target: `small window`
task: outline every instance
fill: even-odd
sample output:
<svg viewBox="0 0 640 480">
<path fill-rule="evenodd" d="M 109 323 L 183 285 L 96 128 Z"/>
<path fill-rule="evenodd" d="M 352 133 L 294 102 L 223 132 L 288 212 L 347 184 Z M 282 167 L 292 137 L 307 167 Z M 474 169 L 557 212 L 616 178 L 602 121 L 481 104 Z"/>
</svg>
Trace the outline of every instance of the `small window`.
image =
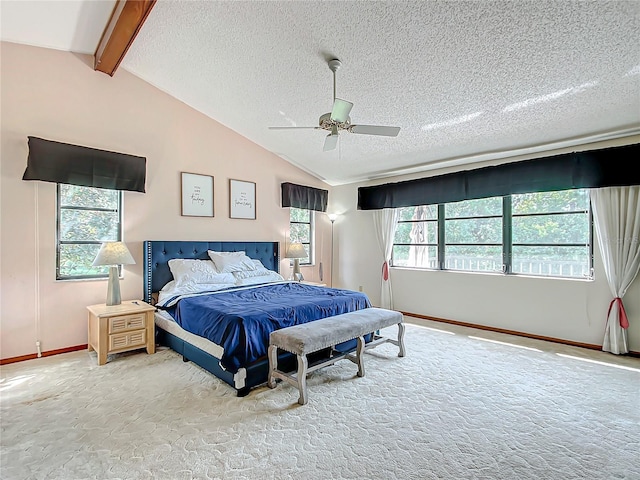
<svg viewBox="0 0 640 480">
<path fill-rule="evenodd" d="M 59 280 L 108 277 L 108 266 L 93 267 L 92 264 L 102 243 L 108 241 L 120 241 L 122 228 L 122 195 L 120 191 L 62 184 L 57 185 L 57 257 L 56 278 Z"/>
<path fill-rule="evenodd" d="M 290 207 L 290 242 L 295 243 L 301 243 L 309 256 L 300 259 L 300 265 L 310 265 L 313 261 L 313 241 L 314 215 L 312 210 Z"/>
</svg>

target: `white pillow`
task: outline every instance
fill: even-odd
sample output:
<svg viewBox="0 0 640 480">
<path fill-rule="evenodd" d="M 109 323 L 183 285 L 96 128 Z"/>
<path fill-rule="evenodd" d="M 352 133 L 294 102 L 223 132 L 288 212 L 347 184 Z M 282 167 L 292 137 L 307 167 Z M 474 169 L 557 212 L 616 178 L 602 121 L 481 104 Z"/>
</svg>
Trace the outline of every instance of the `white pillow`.
<svg viewBox="0 0 640 480">
<path fill-rule="evenodd" d="M 266 268 L 262 263 L 260 260 L 256 259 L 252 259 L 252 261 L 258 270 L 266 269 Z"/>
<path fill-rule="evenodd" d="M 226 273 L 250 270 L 256 270 L 256 266 L 248 256 L 242 252 L 238 255 L 221 255 L 220 253 L 212 251 L 207 251 L 216 268 L 221 273 Z M 231 252 L 235 254 L 239 252 Z"/>
<path fill-rule="evenodd" d="M 243 251 L 223 252 L 208 250 L 208 254 L 211 255 L 212 253 L 215 254 L 223 256 L 239 256 L 246 255 L 246 253 L 247 252 Z"/>
<path fill-rule="evenodd" d="M 237 286 L 244 286 L 263 283 L 268 283 L 275 282 L 284 281 L 284 279 L 281 275 L 274 271 L 269 271 L 270 273 L 263 275 L 246 278 L 237 280 L 236 283 Z"/>
<path fill-rule="evenodd" d="M 165 302 L 178 295 L 194 294 L 219 290 L 227 288 L 234 287 L 234 283 L 199 284 L 193 283 L 186 283 L 178 285 L 174 279 L 165 285 L 158 294 L 158 300 L 157 305 L 162 307 Z"/>
<path fill-rule="evenodd" d="M 186 259 L 170 259 L 168 263 L 174 279 L 178 285 L 190 283 L 201 284 L 213 284 L 232 283 L 236 280 L 229 273 L 221 274 L 216 268 L 212 261 L 208 260 Z"/>
</svg>

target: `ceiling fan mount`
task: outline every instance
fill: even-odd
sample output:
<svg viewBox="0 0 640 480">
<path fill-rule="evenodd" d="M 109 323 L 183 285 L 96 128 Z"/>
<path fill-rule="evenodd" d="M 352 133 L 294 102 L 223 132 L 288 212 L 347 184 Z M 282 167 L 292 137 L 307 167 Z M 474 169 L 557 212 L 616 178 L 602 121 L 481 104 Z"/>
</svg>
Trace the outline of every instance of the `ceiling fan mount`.
<svg viewBox="0 0 640 480">
<path fill-rule="evenodd" d="M 353 125 L 349 114 L 354 104 L 336 96 L 336 72 L 341 68 L 342 64 L 339 59 L 332 59 L 328 61 L 329 68 L 333 73 L 333 107 L 331 112 L 321 115 L 317 127 L 268 127 L 271 129 L 319 129 L 331 132 L 326 136 L 323 150 L 328 151 L 336 148 L 340 131 L 347 131 L 351 133 L 394 137 L 398 135 L 400 127 L 396 127 L 372 125 Z"/>
<path fill-rule="evenodd" d="M 331 70 L 335 73 L 341 66 L 342 64 L 340 60 L 338 59 L 333 59 L 328 61 L 328 65 Z"/>
<path fill-rule="evenodd" d="M 351 127 L 350 116 L 343 122 L 339 122 L 331 118 L 332 113 L 330 112 L 322 115 L 319 119 L 319 128 L 330 131 L 332 130 L 335 125 L 339 131 L 343 130 L 347 130 Z"/>
</svg>

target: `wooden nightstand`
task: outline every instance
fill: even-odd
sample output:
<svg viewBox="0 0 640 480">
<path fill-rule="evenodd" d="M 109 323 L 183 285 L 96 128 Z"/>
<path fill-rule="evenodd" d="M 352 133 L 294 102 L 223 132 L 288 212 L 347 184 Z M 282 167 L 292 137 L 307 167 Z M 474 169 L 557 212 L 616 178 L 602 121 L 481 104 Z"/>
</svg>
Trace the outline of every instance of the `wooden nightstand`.
<svg viewBox="0 0 640 480">
<path fill-rule="evenodd" d="M 151 354 L 155 353 L 155 332 L 154 315 L 155 307 L 139 300 L 137 301 L 124 301 L 119 305 L 107 306 L 103 304 L 88 306 L 88 351 L 95 350 L 98 357 L 98 365 L 104 365 L 107 361 L 107 353 L 118 353 L 146 347 L 147 353 Z"/>
</svg>

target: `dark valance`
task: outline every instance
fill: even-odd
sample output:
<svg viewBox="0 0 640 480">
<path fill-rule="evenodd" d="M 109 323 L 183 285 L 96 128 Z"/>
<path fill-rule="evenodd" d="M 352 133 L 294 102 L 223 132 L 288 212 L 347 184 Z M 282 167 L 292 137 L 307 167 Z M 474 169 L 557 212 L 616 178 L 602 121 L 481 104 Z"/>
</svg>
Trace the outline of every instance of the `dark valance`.
<svg viewBox="0 0 640 480">
<path fill-rule="evenodd" d="M 29 136 L 28 141 L 29 152 L 27 167 L 23 176 L 23 180 L 38 180 L 50 182 L 118 190 L 145 192 L 146 168 L 146 158 L 142 157 L 62 143 Z"/>
<path fill-rule="evenodd" d="M 281 184 L 282 192 L 282 207 L 291 207 L 326 212 L 328 200 L 328 190 L 325 190 L 286 182 Z"/>
<path fill-rule="evenodd" d="M 565 154 L 457 172 L 407 181 L 358 188 L 358 209 L 367 210 L 445 203 L 513 194 L 553 191 L 582 188 L 596 188 L 612 186 L 640 185 L 640 171 L 637 167 L 640 156 L 640 144 L 631 145 Z"/>
</svg>

